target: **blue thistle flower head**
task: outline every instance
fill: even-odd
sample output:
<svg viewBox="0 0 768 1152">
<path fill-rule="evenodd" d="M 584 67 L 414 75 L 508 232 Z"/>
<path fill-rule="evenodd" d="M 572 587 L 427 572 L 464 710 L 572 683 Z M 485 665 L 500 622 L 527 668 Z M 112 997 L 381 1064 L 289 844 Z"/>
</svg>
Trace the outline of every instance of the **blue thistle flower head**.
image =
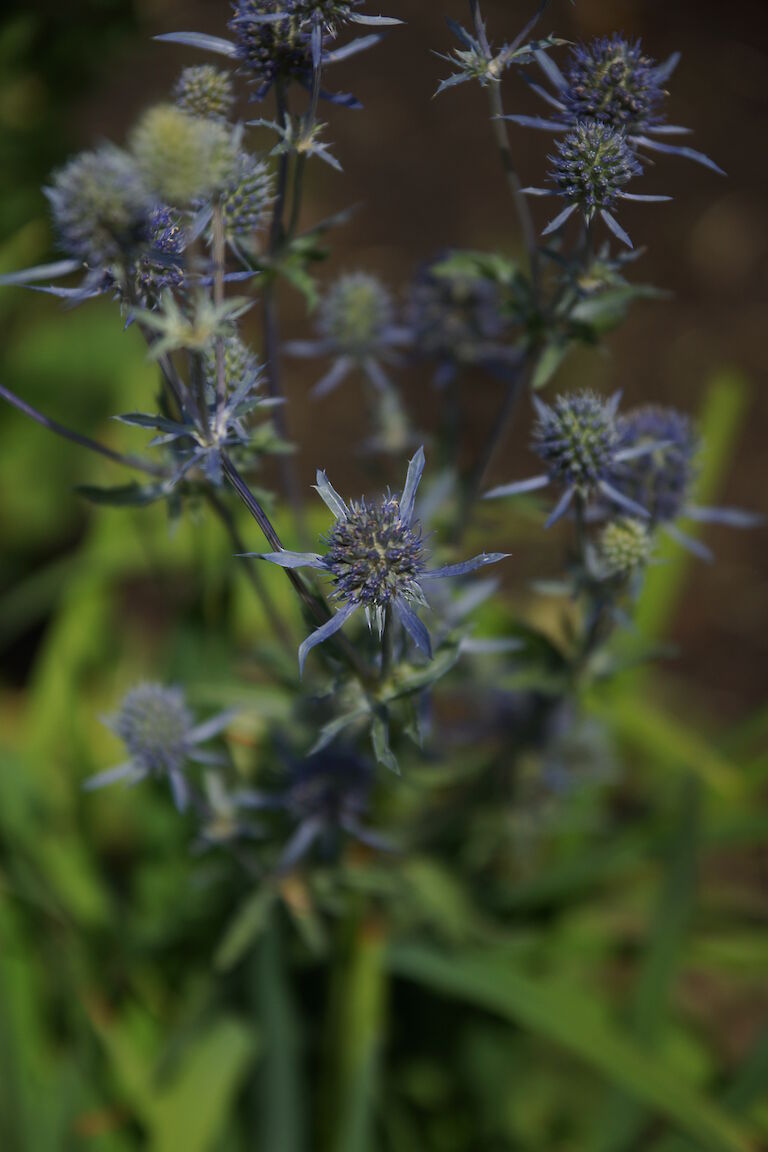
<svg viewBox="0 0 768 1152">
<path fill-rule="evenodd" d="M 628 41 L 619 34 L 597 38 L 589 44 L 579 44 L 572 49 L 571 66 L 567 73 L 567 86 L 561 94 L 568 122 L 575 125 L 584 120 L 595 120 L 615 130 L 622 130 L 628 135 L 644 134 L 661 122 L 660 109 L 666 94 L 661 82 L 658 64 L 643 53 L 640 40 Z"/>
<path fill-rule="evenodd" d="M 220 199 L 223 214 L 225 233 L 229 240 L 250 236 L 265 227 L 274 198 L 274 178 L 269 166 L 252 155 L 240 153 L 237 158 L 235 170 Z"/>
<path fill-rule="evenodd" d="M 391 294 L 377 277 L 364 272 L 356 272 L 341 276 L 331 287 L 321 305 L 317 322 L 318 332 L 335 351 L 358 358 L 363 357 L 378 349 L 394 320 L 394 308 Z"/>
<path fill-rule="evenodd" d="M 184 811 L 189 802 L 189 788 L 183 772 L 190 760 L 210 765 L 223 762 L 215 753 L 201 750 L 197 747 L 219 733 L 231 722 L 234 712 L 221 713 L 197 725 L 181 689 L 154 683 L 147 683 L 138 686 L 127 693 L 117 714 L 106 722 L 123 742 L 129 755 L 128 761 L 87 780 L 84 787 L 91 790 L 119 782 L 134 784 L 150 777 L 168 778 L 177 808 Z"/>
<path fill-rule="evenodd" d="M 498 342 L 508 324 L 502 309 L 502 298 L 498 285 L 486 279 L 453 273 L 442 274 L 435 271 L 434 266 L 428 266 L 419 274 L 411 288 L 408 312 L 409 325 L 416 350 L 421 355 L 443 363 L 464 365 L 480 363 L 490 355 L 496 355 Z"/>
<path fill-rule="evenodd" d="M 400 500 L 389 494 L 380 501 L 373 503 L 349 501 L 346 517 L 337 519 L 329 535 L 326 566 L 333 579 L 336 598 L 345 603 L 361 606 L 383 624 L 383 614 L 397 598 L 424 602 L 418 581 L 426 566 L 420 523 L 406 521 L 401 517 Z"/>
<path fill-rule="evenodd" d="M 644 444 L 658 446 L 645 454 L 635 456 L 622 466 L 621 487 L 630 497 L 643 505 L 648 510 L 652 524 L 662 524 L 674 521 L 683 513 L 696 475 L 695 460 L 699 447 L 699 442 L 689 417 L 673 408 L 657 406 L 645 406 L 629 412 L 621 421 L 622 438 L 629 447 L 640 447 Z"/>
<path fill-rule="evenodd" d="M 306 84 L 312 74 L 311 26 L 307 19 L 306 6 L 289 0 L 236 0 L 234 7 L 235 14 L 229 25 L 234 35 L 239 58 L 258 86 L 257 96 L 264 96 L 277 79 L 294 80 Z"/>
<path fill-rule="evenodd" d="M 429 633 L 413 608 L 414 604 L 427 606 L 422 584 L 431 580 L 462 575 L 505 558 L 503 553 L 482 554 L 464 562 L 435 569 L 428 568 L 420 524 L 415 517 L 415 501 L 425 464 L 424 452 L 421 447 L 410 462 L 403 491 L 398 497 L 389 492 L 378 502 L 345 502 L 332 486 L 324 472 L 317 472 L 317 491 L 334 516 L 335 522 L 327 538 L 327 555 L 282 551 L 274 553 L 253 555 L 285 568 L 309 567 L 326 573 L 333 582 L 336 600 L 342 604 L 334 616 L 306 639 L 299 648 L 300 671 L 311 649 L 333 636 L 358 609 L 363 609 L 370 629 L 375 626 L 380 637 L 391 612 L 420 650 L 431 659 L 432 652 Z"/>
<path fill-rule="evenodd" d="M 185 761 L 187 736 L 193 726 L 193 718 L 181 689 L 155 684 L 144 684 L 130 691 L 123 700 L 120 710 L 112 721 L 112 727 L 124 743 L 133 761 L 149 775 L 169 774 L 181 769 Z"/>
<path fill-rule="evenodd" d="M 295 828 L 280 857 L 278 871 L 283 874 L 293 868 L 315 848 L 319 848 L 322 855 L 329 859 L 336 854 L 345 835 L 377 851 L 392 851 L 393 845 L 389 840 L 364 823 L 375 778 L 374 769 L 370 763 L 352 752 L 342 749 L 324 750 L 304 760 L 291 762 L 288 786 L 275 797 L 264 795 L 257 797 L 257 807 L 283 809 L 295 823 Z"/>
<path fill-rule="evenodd" d="M 574 394 L 558 396 L 553 405 L 537 403 L 537 419 L 533 432 L 533 449 L 546 465 L 549 476 L 552 481 L 575 489 L 584 495 L 589 494 L 601 481 L 612 476 L 615 470 L 619 438 L 614 405 L 588 389 Z"/>
<path fill-rule="evenodd" d="M 341 826 L 351 819 L 359 819 L 367 809 L 374 778 L 372 765 L 355 754 L 339 749 L 323 751 L 305 760 L 294 762 L 291 767 L 291 779 L 285 793 L 285 806 L 300 819 L 319 818 L 328 826 Z"/>
<path fill-rule="evenodd" d="M 234 105 L 235 97 L 231 74 L 208 64 L 185 68 L 182 72 L 174 88 L 174 94 L 177 105 L 184 111 L 198 117 L 225 121 L 229 119 Z"/>
<path fill-rule="evenodd" d="M 532 449 L 544 463 L 546 472 L 542 475 L 500 486 L 486 493 L 486 498 L 499 498 L 539 490 L 553 483 L 564 490 L 546 525 L 550 526 L 566 513 L 575 496 L 585 505 L 596 497 L 603 508 L 618 508 L 624 513 L 647 521 L 649 514 L 642 504 L 630 497 L 618 483 L 628 460 L 653 452 L 658 445 L 654 442 L 631 445 L 617 416 L 620 394 L 615 394 L 607 401 L 591 390 L 583 390 L 576 393 L 558 396 L 551 406 L 534 397 L 537 419 L 533 430 Z"/>
<path fill-rule="evenodd" d="M 77 155 L 54 175 L 52 186 L 46 190 L 60 246 L 68 255 L 94 267 L 103 267 L 122 258 L 144 240 L 147 220 L 151 207 L 150 197 L 145 183 L 132 157 L 114 145 L 106 144 L 97 149 Z"/>
<path fill-rule="evenodd" d="M 589 223 L 597 212 L 611 208 L 630 179 L 642 173 L 642 167 L 629 146 L 623 131 L 596 120 L 586 120 L 578 123 L 570 130 L 564 140 L 556 142 L 557 155 L 550 158 L 553 164 L 551 176 L 561 195 L 579 208 Z"/>
</svg>

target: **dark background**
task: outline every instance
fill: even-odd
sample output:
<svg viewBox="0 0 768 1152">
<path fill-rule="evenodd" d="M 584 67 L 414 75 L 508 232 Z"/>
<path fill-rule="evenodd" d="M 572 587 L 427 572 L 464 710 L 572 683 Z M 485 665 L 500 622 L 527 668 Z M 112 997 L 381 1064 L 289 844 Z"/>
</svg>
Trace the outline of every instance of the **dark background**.
<svg viewBox="0 0 768 1152">
<path fill-rule="evenodd" d="M 642 37 L 647 52 L 660 60 L 679 48 L 684 57 L 670 84 L 669 119 L 696 129 L 691 143 L 714 157 L 728 173 L 727 180 L 684 160 L 665 158 L 645 173 L 644 189 L 673 194 L 672 204 L 627 207 L 621 218 L 638 245 L 649 244 L 632 275 L 670 290 L 671 300 L 637 305 L 624 328 L 609 340 L 609 355 L 585 352 L 568 361 L 555 384 L 622 388 L 627 402 L 671 402 L 696 413 L 713 378 L 734 371 L 747 385 L 748 406 L 720 501 L 768 512 L 764 448 L 768 395 L 764 384 L 767 250 L 765 117 L 768 11 L 758 0 L 733 4 L 582 0 L 575 6 L 555 0 L 539 27 L 576 40 L 614 29 Z M 388 31 L 383 45 L 333 70 L 332 84 L 360 95 L 365 111 L 328 110 L 329 136 L 344 167 L 343 177 L 322 165 L 310 166 L 307 223 L 355 203 L 361 208 L 336 236 L 328 275 L 361 267 L 376 271 L 397 291 L 420 263 L 450 245 L 514 252 L 519 238 L 488 126 L 485 93 L 469 84 L 432 99 L 437 83 L 451 68 L 433 55 L 454 45 L 443 18 L 468 19 L 462 0 L 390 0 L 381 10 L 404 19 L 407 26 Z M 44 260 L 50 252 L 40 182 L 68 153 L 105 136 L 120 142 L 145 104 L 165 97 L 179 69 L 202 55 L 151 42 L 152 35 L 185 27 L 222 34 L 228 10 L 226 3 L 143 2 L 9 5 L 4 16 L 0 207 L 5 268 L 31 247 Z M 735 720 L 763 703 L 768 644 L 768 551 L 764 529 L 746 533 L 712 529 L 707 538 L 719 554 L 715 566 L 697 565 L 674 633 L 684 652 L 673 672 L 705 709 Z M 317 408 L 306 399 L 317 365 L 291 365 L 287 375 L 291 430 L 300 447 L 301 480 L 308 486 L 317 463 L 332 468 L 341 486 L 358 482 L 354 446 L 360 435 L 363 405 L 352 382 Z M 86 513 L 71 511 L 56 543 L 17 533 L 19 514 L 11 500 L 0 519 L 5 557 L 0 577 L 8 588 L 54 548 L 75 549 Z M 464 424 L 466 449 L 483 436 L 501 400 L 500 384 L 482 377 L 465 382 Z M 524 184 L 542 182 L 549 137 L 512 127 L 512 144 Z M 509 579 L 514 592 L 533 574 L 556 568 L 561 542 L 555 533 L 527 548 Z M 24 292 L 5 293 L 0 320 L 9 335 L 58 311 L 57 302 L 27 304 Z M 529 14 L 529 5 L 510 0 L 485 0 L 490 35 L 497 44 L 514 35 Z M 436 401 L 428 373 L 412 372 L 402 378 L 406 402 L 426 430 L 435 425 Z M 495 480 L 527 474 L 525 417 L 496 463 Z M 542 111 L 512 70 L 504 80 L 506 110 Z M 284 302 L 286 336 L 306 335 L 309 325 L 301 299 L 287 292 Z M 23 675 L 34 635 L 3 657 L 11 676 Z M 38 461 L 26 457 L 20 485 L 44 484 Z M 77 415 L 97 429 L 103 415 L 81 398 Z M 65 416 L 67 404 L 54 402 L 54 415 Z M 543 224 L 547 209 L 534 205 Z"/>
</svg>

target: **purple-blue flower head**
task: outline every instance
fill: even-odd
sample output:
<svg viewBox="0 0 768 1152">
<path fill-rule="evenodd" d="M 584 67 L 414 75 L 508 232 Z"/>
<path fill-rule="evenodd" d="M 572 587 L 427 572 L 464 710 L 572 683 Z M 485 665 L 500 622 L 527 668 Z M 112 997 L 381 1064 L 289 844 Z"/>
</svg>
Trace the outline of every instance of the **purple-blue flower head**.
<svg viewBox="0 0 768 1152">
<path fill-rule="evenodd" d="M 575 124 L 586 119 L 594 119 L 614 129 L 623 129 L 628 135 L 643 134 L 662 121 L 660 109 L 666 95 L 657 63 L 643 53 L 640 40 L 630 41 L 617 34 L 599 37 L 588 44 L 578 44 L 572 49 L 571 64 L 566 74 L 567 87 L 563 89 L 562 99 L 569 123 Z"/>
<path fill-rule="evenodd" d="M 700 446 L 689 417 L 675 409 L 649 405 L 632 410 L 621 419 L 622 434 L 628 445 L 638 446 L 651 443 L 659 445 L 656 449 L 646 454 L 635 457 L 623 467 L 621 489 L 646 508 L 654 525 L 675 521 L 680 516 L 687 502 L 696 473 L 695 458 Z"/>
<path fill-rule="evenodd" d="M 737 528 L 753 528 L 763 523 L 760 516 L 738 508 L 704 507 L 691 502 L 697 473 L 696 458 L 700 448 L 700 442 L 689 417 L 675 409 L 661 406 L 644 406 L 631 411 L 621 421 L 621 435 L 631 455 L 622 468 L 617 484 L 632 501 L 639 501 L 648 510 L 651 525 L 662 529 L 677 542 L 701 559 L 712 560 L 712 553 L 703 544 L 681 531 L 676 522 L 681 519 L 704 523 L 717 523 Z"/>
<path fill-rule="evenodd" d="M 327 537 L 328 552 L 324 555 L 283 551 L 255 556 L 286 568 L 311 567 L 330 576 L 339 608 L 329 621 L 307 638 L 299 647 L 299 665 L 302 672 L 306 658 L 312 648 L 334 635 L 355 612 L 363 609 L 370 629 L 375 627 L 380 637 L 390 613 L 399 622 L 416 646 L 431 659 L 432 652 L 429 634 L 413 605 L 428 606 L 421 584 L 431 580 L 462 575 L 505 558 L 503 553 L 482 554 L 468 561 L 435 569 L 429 568 L 419 521 L 415 517 L 415 500 L 425 464 L 424 451 L 420 448 L 409 464 L 404 489 L 398 497 L 389 493 L 378 501 L 345 502 L 333 488 L 324 472 L 318 471 L 316 489 L 336 519 Z"/>
</svg>

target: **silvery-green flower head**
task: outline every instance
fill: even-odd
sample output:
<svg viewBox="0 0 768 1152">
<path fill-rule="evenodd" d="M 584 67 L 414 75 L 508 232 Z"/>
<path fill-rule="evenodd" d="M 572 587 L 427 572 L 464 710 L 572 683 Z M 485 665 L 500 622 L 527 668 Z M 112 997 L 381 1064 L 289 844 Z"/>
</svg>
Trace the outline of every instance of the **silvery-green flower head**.
<svg viewBox="0 0 768 1152">
<path fill-rule="evenodd" d="M 198 200 L 206 200 L 226 186 L 235 169 L 237 152 L 231 130 L 223 123 L 191 115 L 175 105 L 163 104 L 149 109 L 140 120 L 131 137 L 131 146 L 138 166 L 148 186 L 167 203 L 184 206 Z"/>
<path fill-rule="evenodd" d="M 229 119 L 234 105 L 235 97 L 231 74 L 208 64 L 187 67 L 182 72 L 174 89 L 175 101 L 182 110 L 194 116 L 225 121 Z"/>
<path fill-rule="evenodd" d="M 401 494 L 388 493 L 377 501 L 344 501 L 332 486 L 324 471 L 317 472 L 317 491 L 334 516 L 334 522 L 327 537 L 327 554 L 281 552 L 253 555 L 285 568 L 309 567 L 325 573 L 332 583 L 334 598 L 341 605 L 335 615 L 306 639 L 299 648 L 300 671 L 311 649 L 333 636 L 355 612 L 362 609 L 370 627 L 382 636 L 386 620 L 394 616 L 419 650 L 432 658 L 430 635 L 413 606 L 427 607 L 422 585 L 436 579 L 459 576 L 506 558 L 505 553 L 482 554 L 467 561 L 435 569 L 429 567 L 420 524 L 415 515 L 415 501 L 425 464 L 424 452 L 421 447 L 409 463 L 405 484 Z"/>
<path fill-rule="evenodd" d="M 112 727 L 124 743 L 135 764 L 151 775 L 160 775 L 180 770 L 185 760 L 187 735 L 193 726 L 193 718 L 181 689 L 154 684 L 144 684 L 130 691 L 124 699 L 119 711 L 112 721 Z"/>
<path fill-rule="evenodd" d="M 189 762 L 216 764 L 222 762 L 222 756 L 202 750 L 199 746 L 221 732 L 232 720 L 234 712 L 222 713 L 201 724 L 197 724 L 181 689 L 153 683 L 145 683 L 127 693 L 117 713 L 106 722 L 123 742 L 129 755 L 129 761 L 87 780 L 84 786 L 91 791 L 117 782 L 133 785 L 149 777 L 168 779 L 177 806 L 181 811 L 187 807 L 189 800 L 189 788 L 184 773 Z"/>
<path fill-rule="evenodd" d="M 394 320 L 394 308 L 391 295 L 378 278 L 364 272 L 342 275 L 330 288 L 320 307 L 317 326 L 321 335 L 336 352 L 362 358 L 379 348 L 382 338 Z"/>
<path fill-rule="evenodd" d="M 93 267 L 101 267 L 122 259 L 144 240 L 152 201 L 145 182 L 133 158 L 125 152 L 109 143 L 95 150 L 77 155 L 54 175 L 52 184 L 47 193 L 60 246 L 68 254 Z"/>
</svg>

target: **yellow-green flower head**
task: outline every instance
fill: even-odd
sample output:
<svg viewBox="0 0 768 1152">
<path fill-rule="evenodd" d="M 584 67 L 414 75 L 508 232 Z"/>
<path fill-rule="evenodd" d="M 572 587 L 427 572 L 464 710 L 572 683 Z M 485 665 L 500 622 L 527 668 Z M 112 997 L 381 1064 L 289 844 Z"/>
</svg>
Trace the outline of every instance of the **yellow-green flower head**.
<svg viewBox="0 0 768 1152">
<path fill-rule="evenodd" d="M 652 539 L 646 524 L 636 519 L 623 518 L 609 522 L 602 530 L 599 541 L 599 556 L 602 568 L 606 575 L 624 577 L 628 576 L 647 563 L 650 557 L 652 545 Z"/>
<path fill-rule="evenodd" d="M 185 68 L 182 72 L 175 86 L 174 93 L 177 105 L 184 111 L 195 116 L 225 121 L 230 117 L 235 98 L 231 74 L 208 64 Z"/>
<path fill-rule="evenodd" d="M 220 122 L 193 116 L 175 105 L 164 104 L 149 108 L 133 132 L 131 146 L 139 167 L 149 185 L 166 202 L 180 206 L 209 198 L 225 186 L 236 165 L 236 148 L 230 128 Z"/>
<path fill-rule="evenodd" d="M 54 175 L 52 185 L 46 192 L 51 206 L 55 227 L 61 247 L 70 255 L 94 267 L 108 264 L 129 252 L 143 239 L 151 204 L 147 188 L 134 160 L 129 154 L 110 144 L 106 144 L 97 149 L 77 155 Z"/>
</svg>

